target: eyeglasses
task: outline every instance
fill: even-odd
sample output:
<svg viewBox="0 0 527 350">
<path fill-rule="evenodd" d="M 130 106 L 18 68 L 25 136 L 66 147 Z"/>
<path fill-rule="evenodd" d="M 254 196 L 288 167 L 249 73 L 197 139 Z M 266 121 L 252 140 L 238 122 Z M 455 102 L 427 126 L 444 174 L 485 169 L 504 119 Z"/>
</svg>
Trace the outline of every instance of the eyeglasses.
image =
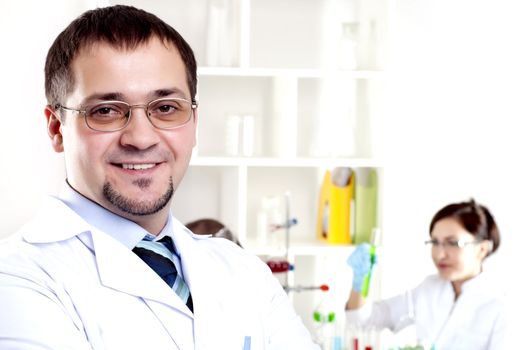
<svg viewBox="0 0 527 350">
<path fill-rule="evenodd" d="M 106 101 L 87 106 L 82 109 L 76 109 L 63 106 L 59 104 L 55 107 L 62 109 L 79 113 L 84 117 L 86 125 L 91 129 L 96 131 L 111 132 L 121 130 L 127 126 L 131 118 L 133 108 L 140 108 L 145 110 L 147 117 L 153 126 L 160 129 L 173 129 L 181 127 L 188 123 L 192 116 L 193 110 L 197 108 L 197 104 L 195 101 L 191 102 L 185 99 L 177 98 L 162 98 L 151 101 L 147 104 L 141 104 L 131 105 L 122 101 Z"/>
<path fill-rule="evenodd" d="M 456 251 L 469 245 L 473 244 L 477 244 L 481 242 L 481 240 L 473 240 L 469 241 L 463 240 L 446 240 L 442 242 L 438 240 L 434 239 L 426 241 L 425 240 L 425 245 L 430 246 L 437 249 L 441 246 L 445 251 Z"/>
</svg>

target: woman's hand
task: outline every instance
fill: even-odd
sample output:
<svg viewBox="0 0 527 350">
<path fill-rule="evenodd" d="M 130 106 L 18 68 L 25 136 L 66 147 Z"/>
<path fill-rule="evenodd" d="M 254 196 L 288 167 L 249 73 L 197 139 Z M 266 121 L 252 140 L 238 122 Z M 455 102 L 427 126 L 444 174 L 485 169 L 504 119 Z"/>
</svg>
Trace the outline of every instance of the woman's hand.
<svg viewBox="0 0 527 350">
<path fill-rule="evenodd" d="M 375 259 L 372 259 L 371 250 L 371 245 L 368 243 L 360 243 L 355 249 L 352 253 L 347 260 L 348 265 L 352 267 L 353 273 L 352 291 L 361 292 L 363 287 L 365 277 L 367 276 L 373 266 L 376 262 Z"/>
</svg>

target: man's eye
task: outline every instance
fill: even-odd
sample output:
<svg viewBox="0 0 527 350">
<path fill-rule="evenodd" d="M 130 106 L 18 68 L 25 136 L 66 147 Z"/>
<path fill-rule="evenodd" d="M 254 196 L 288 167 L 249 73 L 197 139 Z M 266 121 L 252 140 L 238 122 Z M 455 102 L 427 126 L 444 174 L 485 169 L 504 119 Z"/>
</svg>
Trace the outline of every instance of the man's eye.
<svg viewBox="0 0 527 350">
<path fill-rule="evenodd" d="M 112 111 L 112 109 L 107 107 L 104 107 L 97 109 L 92 113 L 97 114 L 110 114 Z"/>
<path fill-rule="evenodd" d="M 121 109 L 116 107 L 110 106 L 100 106 L 93 108 L 89 113 L 90 116 L 95 117 L 111 117 L 120 116 L 122 113 Z"/>
<path fill-rule="evenodd" d="M 168 113 L 172 112 L 176 110 L 176 107 L 175 107 L 171 105 L 163 105 L 158 107 L 159 112 L 164 113 Z"/>
</svg>

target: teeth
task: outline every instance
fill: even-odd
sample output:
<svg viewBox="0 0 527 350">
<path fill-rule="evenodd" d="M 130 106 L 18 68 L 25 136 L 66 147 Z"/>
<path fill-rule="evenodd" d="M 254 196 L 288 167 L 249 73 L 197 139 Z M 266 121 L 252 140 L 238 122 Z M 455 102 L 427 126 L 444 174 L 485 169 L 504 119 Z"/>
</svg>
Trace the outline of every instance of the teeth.
<svg viewBox="0 0 527 350">
<path fill-rule="evenodd" d="M 152 168 L 155 166 L 155 163 L 148 163 L 146 164 L 122 164 L 122 168 L 126 169 L 139 170 L 144 170 Z"/>
</svg>

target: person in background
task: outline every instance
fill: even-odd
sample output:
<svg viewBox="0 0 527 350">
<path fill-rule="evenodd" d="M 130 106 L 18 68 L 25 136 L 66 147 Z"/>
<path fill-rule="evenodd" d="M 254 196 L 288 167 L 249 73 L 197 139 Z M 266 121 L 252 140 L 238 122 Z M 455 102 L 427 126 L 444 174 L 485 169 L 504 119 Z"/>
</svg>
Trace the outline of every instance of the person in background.
<svg viewBox="0 0 527 350">
<path fill-rule="evenodd" d="M 187 168 L 196 139 L 197 109 L 197 66 L 192 49 L 177 31 L 154 15 L 130 6 L 117 5 L 88 11 L 73 21 L 56 39 L 49 50 L 45 66 L 45 76 L 47 132 L 53 149 L 64 154 L 66 177 L 61 194 L 47 199 L 39 213 L 18 232 L 0 244 L 0 349 L 164 349 L 197 350 L 221 349 L 317 349 L 278 281 L 257 257 L 224 240 L 195 235 L 182 225 L 170 212 L 170 202 Z"/>
<path fill-rule="evenodd" d="M 429 228 L 430 240 L 425 242 L 431 249 L 431 257 L 437 269 L 437 273 L 426 278 L 422 283 L 405 294 L 373 303 L 367 302 L 362 293 L 364 279 L 372 267 L 369 244 L 365 243 L 358 246 L 347 260 L 353 271 L 353 279 L 352 288 L 346 306 L 346 315 L 349 323 L 380 329 L 387 328 L 396 332 L 414 323 L 418 342 L 422 344 L 432 345 L 435 350 L 451 349 L 462 350 L 504 349 L 507 328 L 503 295 L 495 280 L 485 273 L 483 267 L 483 261 L 500 247 L 500 233 L 493 217 L 486 207 L 472 200 L 465 202 L 450 204 L 441 209 L 433 216 Z"/>
<path fill-rule="evenodd" d="M 233 242 L 242 247 L 239 241 L 235 235 L 223 224 L 219 221 L 214 219 L 208 218 L 200 219 L 187 223 L 185 226 L 191 231 L 195 234 L 202 235 L 210 235 L 213 237 L 224 238 Z"/>
</svg>

